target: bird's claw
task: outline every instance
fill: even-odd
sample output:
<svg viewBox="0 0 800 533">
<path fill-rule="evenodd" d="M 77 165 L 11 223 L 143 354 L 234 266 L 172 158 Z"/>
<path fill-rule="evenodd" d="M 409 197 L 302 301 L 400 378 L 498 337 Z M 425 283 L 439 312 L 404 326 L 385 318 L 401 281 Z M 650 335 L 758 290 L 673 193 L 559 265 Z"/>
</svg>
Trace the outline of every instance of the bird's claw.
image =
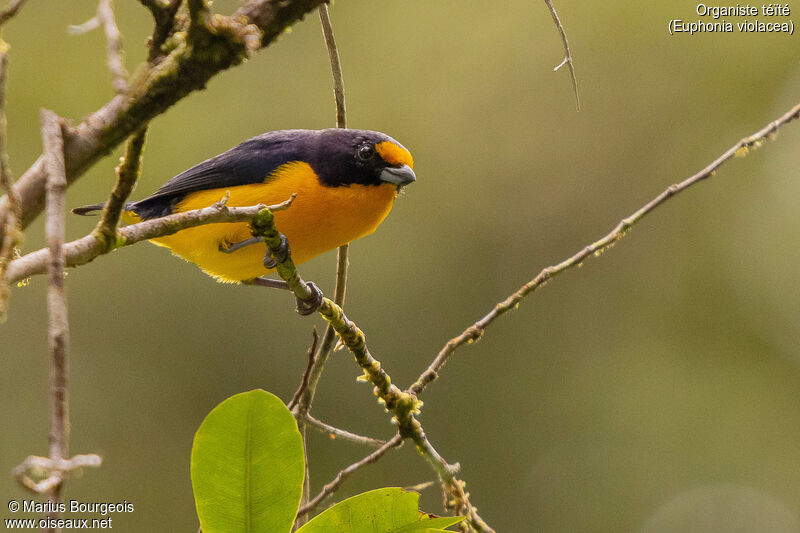
<svg viewBox="0 0 800 533">
<path fill-rule="evenodd" d="M 304 300 L 297 298 L 297 306 L 296 310 L 300 315 L 305 316 L 315 313 L 319 309 L 322 304 L 324 296 L 322 292 L 314 283 L 309 281 L 305 283 L 312 293 L 313 293 L 310 299 Z"/>
<path fill-rule="evenodd" d="M 277 267 L 281 263 L 287 260 L 290 256 L 290 249 L 286 236 L 281 234 L 281 245 L 274 251 L 268 247 L 264 257 L 263 264 L 267 269 L 272 269 Z"/>
</svg>

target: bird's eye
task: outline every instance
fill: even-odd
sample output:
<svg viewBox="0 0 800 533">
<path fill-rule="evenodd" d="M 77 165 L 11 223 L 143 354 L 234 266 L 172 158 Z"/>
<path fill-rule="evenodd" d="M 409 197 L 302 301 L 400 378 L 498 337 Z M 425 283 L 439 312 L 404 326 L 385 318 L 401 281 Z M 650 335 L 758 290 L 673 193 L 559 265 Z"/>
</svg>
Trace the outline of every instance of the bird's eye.
<svg viewBox="0 0 800 533">
<path fill-rule="evenodd" d="M 358 149 L 357 155 L 359 159 L 363 161 L 367 161 L 371 159 L 376 151 L 372 145 L 364 145 Z"/>
</svg>

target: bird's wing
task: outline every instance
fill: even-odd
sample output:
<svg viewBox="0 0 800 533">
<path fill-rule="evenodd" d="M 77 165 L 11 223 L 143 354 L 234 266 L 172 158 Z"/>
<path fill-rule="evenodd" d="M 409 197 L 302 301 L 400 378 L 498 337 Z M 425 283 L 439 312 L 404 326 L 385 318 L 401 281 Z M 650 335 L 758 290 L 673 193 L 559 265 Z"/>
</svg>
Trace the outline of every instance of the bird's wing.
<svg viewBox="0 0 800 533">
<path fill-rule="evenodd" d="M 163 216 L 172 212 L 172 207 L 190 193 L 197 191 L 265 182 L 276 169 L 286 163 L 303 158 L 307 143 L 303 142 L 309 133 L 302 130 L 288 130 L 268 133 L 250 139 L 231 149 L 196 165 L 172 178 L 150 196 L 132 204 L 131 210 L 144 219 Z"/>
</svg>

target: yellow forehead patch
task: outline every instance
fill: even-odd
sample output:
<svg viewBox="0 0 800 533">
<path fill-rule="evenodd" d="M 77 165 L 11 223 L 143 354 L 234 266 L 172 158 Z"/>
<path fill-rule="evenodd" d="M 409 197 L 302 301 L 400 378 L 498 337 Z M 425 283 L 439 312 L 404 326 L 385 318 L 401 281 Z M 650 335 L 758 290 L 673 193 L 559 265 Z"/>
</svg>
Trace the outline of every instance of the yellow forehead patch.
<svg viewBox="0 0 800 533">
<path fill-rule="evenodd" d="M 390 141 L 384 141 L 375 145 L 376 150 L 383 160 L 392 165 L 407 165 L 413 169 L 413 159 L 408 150 Z"/>
</svg>

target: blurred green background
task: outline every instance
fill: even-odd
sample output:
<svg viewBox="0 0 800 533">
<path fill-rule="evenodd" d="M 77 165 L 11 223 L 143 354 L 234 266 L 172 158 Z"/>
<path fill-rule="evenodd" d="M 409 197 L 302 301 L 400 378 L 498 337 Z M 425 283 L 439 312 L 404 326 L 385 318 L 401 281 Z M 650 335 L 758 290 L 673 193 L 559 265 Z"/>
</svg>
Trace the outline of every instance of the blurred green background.
<svg viewBox="0 0 800 533">
<path fill-rule="evenodd" d="M 460 462 L 474 502 L 497 531 L 800 532 L 800 223 L 798 217 L 800 125 L 792 124 L 760 150 L 726 165 L 715 177 L 659 209 L 609 252 L 552 282 L 489 330 L 480 343 L 462 348 L 427 392 L 421 421 L 443 457 Z M 410 384 L 444 344 L 539 271 L 579 250 L 669 185 L 697 171 L 743 136 L 752 133 L 800 100 L 800 42 L 796 35 L 735 33 L 669 37 L 666 24 L 673 18 L 697 20 L 692 2 L 556 2 L 573 47 L 584 110 L 576 113 L 567 71 L 551 72 L 563 57 L 559 36 L 543 3 L 517 0 L 501 3 L 341 1 L 331 9 L 345 73 L 349 126 L 386 131 L 413 151 L 418 177 L 377 233 L 353 244 L 347 312 L 367 334 L 373 352 L 400 386 Z M 71 450 L 102 453 L 106 464 L 67 484 L 67 499 L 134 502 L 136 512 L 113 517 L 116 531 L 195 532 L 197 527 L 189 478 L 189 454 L 193 433 L 213 406 L 234 393 L 261 387 L 288 400 L 299 381 L 314 320 L 296 316 L 291 299 L 277 292 L 221 285 L 159 248 L 143 244 L 116 252 L 68 274 L 71 330 Z M 151 124 L 138 199 L 193 164 L 260 132 L 286 128 L 320 128 L 334 125 L 329 68 L 316 14 L 309 16 L 275 45 L 215 79 Z M 112 97 L 102 32 L 70 37 L 65 28 L 92 17 L 95 0 L 31 1 L 3 34 L 12 46 L 8 91 L 9 153 L 18 176 L 40 153 L 38 109 L 45 106 L 77 122 Z M 0 330 L 0 472 L 7 472 L 29 454 L 46 454 L 48 421 L 45 281 L 39 276 L 26 288 L 12 291 L 10 320 Z M 394 430 L 344 350 L 329 362 L 314 408 L 316 417 L 357 432 L 387 438 Z M 410 445 L 347 480 L 339 497 L 381 486 L 417 484 L 434 477 Z M 312 432 L 310 454 L 313 491 L 368 450 Z M 131 72 L 144 57 L 150 14 L 135 1 L 116 2 Z M 68 191 L 69 207 L 102 200 L 113 183 L 118 152 L 97 164 Z M 336 254 L 330 253 L 302 266 L 301 273 L 331 293 Z M 4 501 L 28 497 L 7 474 L 0 477 L 0 518 L 9 518 Z M 95 220 L 70 216 L 68 234 L 73 239 L 89 231 Z M 26 233 L 25 252 L 44 244 L 41 218 Z M 435 486 L 423 492 L 423 509 L 441 513 L 441 494 Z M 224 1 L 214 8 L 230 14 L 238 2 Z"/>
</svg>

